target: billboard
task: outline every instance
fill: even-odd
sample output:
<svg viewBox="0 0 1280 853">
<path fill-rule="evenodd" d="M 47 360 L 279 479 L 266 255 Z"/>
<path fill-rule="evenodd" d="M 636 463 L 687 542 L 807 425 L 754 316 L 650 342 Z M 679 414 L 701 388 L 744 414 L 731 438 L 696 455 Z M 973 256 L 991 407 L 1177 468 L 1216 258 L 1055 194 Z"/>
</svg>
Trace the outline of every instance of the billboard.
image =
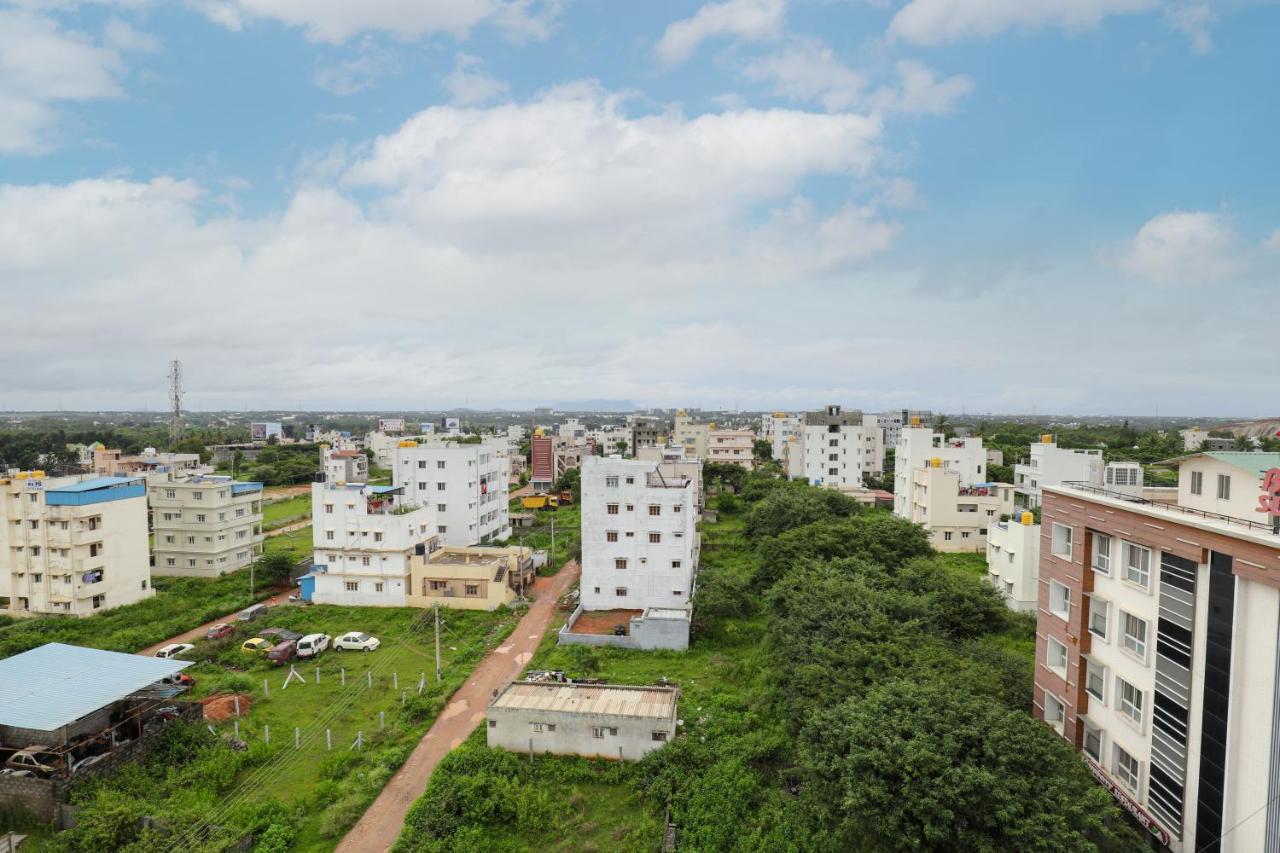
<svg viewBox="0 0 1280 853">
<path fill-rule="evenodd" d="M 434 434 L 436 425 L 432 422 L 424 422 L 419 424 L 419 435 L 427 435 Z"/>
<path fill-rule="evenodd" d="M 385 433 L 403 433 L 405 429 L 405 420 L 402 418 L 379 418 L 377 431 Z"/>
<path fill-rule="evenodd" d="M 456 417 L 446 417 L 442 419 L 442 424 L 444 432 L 448 434 L 458 434 L 460 431 L 460 419 Z"/>
<path fill-rule="evenodd" d="M 251 440 L 256 441 L 267 441 L 273 436 L 278 439 L 283 438 L 283 428 L 281 423 L 277 422 L 256 422 L 250 424 Z"/>
</svg>

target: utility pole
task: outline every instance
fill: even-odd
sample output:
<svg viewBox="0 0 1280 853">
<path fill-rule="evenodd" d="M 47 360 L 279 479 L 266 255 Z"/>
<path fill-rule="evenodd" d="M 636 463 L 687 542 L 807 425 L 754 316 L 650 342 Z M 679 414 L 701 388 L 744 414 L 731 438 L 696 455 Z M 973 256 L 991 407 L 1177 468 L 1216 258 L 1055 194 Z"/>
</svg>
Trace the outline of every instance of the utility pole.
<svg viewBox="0 0 1280 853">
<path fill-rule="evenodd" d="M 549 561 L 553 563 L 555 559 L 555 520 L 553 516 L 551 520 L 550 535 L 550 552 L 548 557 Z"/>
<path fill-rule="evenodd" d="M 436 674 L 438 683 L 442 681 L 440 651 L 440 636 L 439 605 L 437 601 L 434 608 L 435 612 L 435 648 Z"/>
<path fill-rule="evenodd" d="M 180 360 L 171 360 L 168 374 L 171 411 L 170 436 L 170 451 L 175 450 L 181 434 L 182 375 L 182 364 Z"/>
<path fill-rule="evenodd" d="M 255 574 L 256 560 L 252 560 L 250 564 L 250 598 L 252 599 L 255 589 L 255 583 L 254 576 Z"/>
</svg>

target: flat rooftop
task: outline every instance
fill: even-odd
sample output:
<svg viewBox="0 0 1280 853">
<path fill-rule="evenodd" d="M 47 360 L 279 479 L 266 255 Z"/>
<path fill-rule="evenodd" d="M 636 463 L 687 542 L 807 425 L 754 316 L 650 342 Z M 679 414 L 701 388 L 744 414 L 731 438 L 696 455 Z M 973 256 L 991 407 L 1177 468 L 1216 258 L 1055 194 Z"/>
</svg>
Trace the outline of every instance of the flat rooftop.
<svg viewBox="0 0 1280 853">
<path fill-rule="evenodd" d="M 513 710 L 544 711 L 661 720 L 670 720 L 675 716 L 678 691 L 675 687 L 613 685 L 589 685 L 531 682 L 512 683 L 490 703 L 489 708 Z"/>
<path fill-rule="evenodd" d="M 6 687 L 0 695 L 0 725 L 44 731 L 54 731 L 108 705 L 121 700 L 190 665 L 187 661 L 156 658 L 55 643 L 49 644 L 0 660 L 0 683 Z"/>
<path fill-rule="evenodd" d="M 631 618 L 641 616 L 644 611 L 637 609 L 616 609 L 610 610 L 582 611 L 570 627 L 570 633 L 579 634 L 613 635 L 615 627 L 622 626 L 629 626 Z"/>
</svg>

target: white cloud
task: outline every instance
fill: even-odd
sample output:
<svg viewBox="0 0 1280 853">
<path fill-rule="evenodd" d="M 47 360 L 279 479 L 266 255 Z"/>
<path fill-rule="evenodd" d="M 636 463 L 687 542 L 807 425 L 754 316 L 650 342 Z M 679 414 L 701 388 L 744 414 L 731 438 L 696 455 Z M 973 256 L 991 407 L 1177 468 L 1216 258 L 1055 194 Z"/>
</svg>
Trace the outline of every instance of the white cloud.
<svg viewBox="0 0 1280 853">
<path fill-rule="evenodd" d="M 1094 28 L 1106 17 L 1146 11 L 1156 8 L 1161 0 L 910 0 L 891 20 L 889 31 L 891 37 L 919 45 L 933 45 L 973 38 L 991 37 L 1011 29 L 1035 30 L 1053 26 L 1073 33 Z"/>
<path fill-rule="evenodd" d="M 462 105 L 475 105 L 490 101 L 506 93 L 509 87 L 506 83 L 482 71 L 483 60 L 476 56 L 460 52 L 456 55 L 454 68 L 442 81 L 445 89 L 449 92 L 454 103 Z"/>
<path fill-rule="evenodd" d="M 1221 213 L 1176 211 L 1158 215 L 1144 224 L 1119 257 L 1119 266 L 1130 274 L 1158 282 L 1187 282 L 1210 284 L 1232 276 L 1242 269 L 1235 236 Z"/>
<path fill-rule="evenodd" d="M 724 0 L 703 5 L 692 17 L 669 24 L 654 48 L 656 55 L 666 64 L 678 64 L 687 60 L 706 39 L 719 36 L 732 36 L 746 40 L 760 40 L 779 36 L 782 31 L 786 6 L 785 0 Z"/>
<path fill-rule="evenodd" d="M 792 38 L 776 52 L 750 60 L 743 69 L 744 76 L 753 81 L 770 83 L 772 94 L 800 102 L 818 102 L 832 112 L 864 107 L 880 113 L 938 114 L 952 112 L 957 101 L 971 93 L 974 87 L 972 81 L 962 74 L 939 79 L 932 69 L 915 60 L 902 60 L 894 65 L 899 81 L 868 91 L 872 73 L 851 68 L 837 58 L 831 49 L 819 40 L 806 38 Z"/>
<path fill-rule="evenodd" d="M 1277 229 L 1268 236 L 1263 242 L 1263 248 L 1271 252 L 1280 253 L 1280 229 Z"/>
<path fill-rule="evenodd" d="M 397 54 L 392 50 L 382 46 L 370 37 L 365 37 L 356 49 L 356 54 L 349 58 L 320 65 L 312 72 L 312 83 L 334 95 L 347 96 L 371 89 L 382 77 L 399 73 L 400 63 Z"/>
<path fill-rule="evenodd" d="M 121 80 L 126 68 L 121 52 L 132 49 L 154 48 L 154 40 L 115 22 L 109 22 L 104 35 L 107 45 L 99 44 L 87 34 L 63 28 L 55 18 L 18 10 L 0 8 L 0 153 L 33 153 L 46 150 L 55 144 L 60 116 L 59 104 L 119 97 L 123 94 Z"/>
<path fill-rule="evenodd" d="M 471 29 L 483 23 L 490 23 L 513 38 L 545 38 L 553 28 L 560 6 L 559 0 L 537 3 L 532 0 L 189 0 L 193 6 L 215 22 L 233 30 L 240 30 L 256 19 L 268 19 L 304 29 L 308 38 L 318 42 L 341 43 L 360 33 L 383 32 L 405 40 L 414 40 L 431 33 L 447 33 L 460 38 L 466 37 Z"/>
<path fill-rule="evenodd" d="M 1172 28 L 1184 34 L 1191 40 L 1192 48 L 1196 53 L 1205 54 L 1212 52 L 1213 44 L 1210 29 L 1218 20 L 1209 3 L 1198 0 L 1191 0 L 1187 2 L 1175 2 L 1167 8 L 1165 15 L 1167 21 Z"/>
</svg>

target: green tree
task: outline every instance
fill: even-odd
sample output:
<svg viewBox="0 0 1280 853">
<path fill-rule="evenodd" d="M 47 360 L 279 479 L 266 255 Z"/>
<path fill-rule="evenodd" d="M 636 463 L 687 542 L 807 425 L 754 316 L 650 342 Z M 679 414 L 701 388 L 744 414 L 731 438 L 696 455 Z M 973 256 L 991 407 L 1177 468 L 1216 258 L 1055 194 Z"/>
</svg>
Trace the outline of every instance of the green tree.
<svg viewBox="0 0 1280 853">
<path fill-rule="evenodd" d="M 264 556 L 258 560 L 258 564 L 255 570 L 258 580 L 271 585 L 278 585 L 287 581 L 294 567 L 294 562 L 287 554 L 277 553 Z"/>
<path fill-rule="evenodd" d="M 769 441 L 758 439 L 753 442 L 753 452 L 756 459 L 766 461 L 773 460 L 773 452 L 772 445 Z"/>
</svg>

